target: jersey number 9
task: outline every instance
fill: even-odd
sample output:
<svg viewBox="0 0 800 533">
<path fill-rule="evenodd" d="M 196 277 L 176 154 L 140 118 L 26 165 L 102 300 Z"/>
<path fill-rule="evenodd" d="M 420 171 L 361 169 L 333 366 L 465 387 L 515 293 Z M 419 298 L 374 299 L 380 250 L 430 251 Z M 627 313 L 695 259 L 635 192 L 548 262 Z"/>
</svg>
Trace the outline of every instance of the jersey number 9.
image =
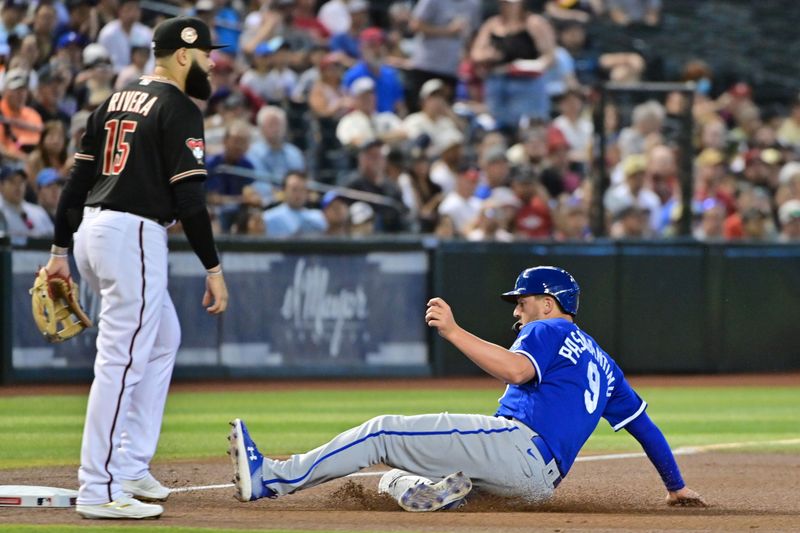
<svg viewBox="0 0 800 533">
<path fill-rule="evenodd" d="M 584 396 L 585 406 L 588 413 L 591 414 L 596 410 L 599 398 L 600 386 L 600 374 L 597 366 L 594 362 L 590 361 L 587 367 L 588 390 L 584 390 Z"/>
</svg>

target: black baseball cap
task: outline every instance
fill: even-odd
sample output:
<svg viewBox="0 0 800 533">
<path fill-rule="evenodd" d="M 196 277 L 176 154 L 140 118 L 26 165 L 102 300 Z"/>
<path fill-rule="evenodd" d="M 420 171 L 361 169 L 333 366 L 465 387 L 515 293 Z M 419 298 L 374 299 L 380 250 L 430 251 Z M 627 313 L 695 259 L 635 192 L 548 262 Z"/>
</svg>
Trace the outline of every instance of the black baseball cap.
<svg viewBox="0 0 800 533">
<path fill-rule="evenodd" d="M 182 48 L 196 48 L 206 50 L 212 50 L 226 47 L 227 45 L 212 44 L 211 39 L 211 34 L 207 24 L 198 18 L 182 16 L 164 20 L 154 29 L 153 44 L 153 50 L 176 50 Z"/>
</svg>

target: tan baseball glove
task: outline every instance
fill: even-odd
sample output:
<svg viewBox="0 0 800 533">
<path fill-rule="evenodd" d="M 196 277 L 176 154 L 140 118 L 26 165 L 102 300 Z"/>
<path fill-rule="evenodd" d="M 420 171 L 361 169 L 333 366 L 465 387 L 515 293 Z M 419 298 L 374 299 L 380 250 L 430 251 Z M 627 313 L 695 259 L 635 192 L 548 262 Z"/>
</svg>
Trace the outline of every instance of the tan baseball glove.
<svg viewBox="0 0 800 533">
<path fill-rule="evenodd" d="M 66 278 L 60 275 L 48 275 L 45 269 L 41 268 L 38 273 L 33 286 L 29 291 L 32 296 L 32 309 L 33 317 L 38 328 L 50 343 L 59 343 L 73 337 L 92 325 L 91 321 L 80 306 L 78 299 L 78 286 L 70 277 Z M 60 330 L 59 324 L 63 325 Z"/>
</svg>

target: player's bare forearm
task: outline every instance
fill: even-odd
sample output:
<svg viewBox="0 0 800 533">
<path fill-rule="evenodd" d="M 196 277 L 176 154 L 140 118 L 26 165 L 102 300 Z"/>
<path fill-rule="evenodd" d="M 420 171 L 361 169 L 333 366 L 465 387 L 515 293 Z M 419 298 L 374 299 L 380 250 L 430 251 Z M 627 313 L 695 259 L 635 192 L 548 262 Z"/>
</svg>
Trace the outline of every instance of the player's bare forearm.
<svg viewBox="0 0 800 533">
<path fill-rule="evenodd" d="M 466 331 L 456 323 L 449 305 L 442 298 L 433 298 L 428 303 L 425 319 L 428 325 L 436 328 L 441 335 L 485 371 L 491 375 L 507 383 L 518 384 L 524 383 L 532 379 L 535 375 L 535 370 L 526 358 L 515 354 L 500 346 L 484 340 Z"/>
<path fill-rule="evenodd" d="M 451 343 L 487 373 L 507 383 L 516 384 L 526 383 L 535 377 L 535 369 L 527 359 L 500 346 L 482 339 L 459 327 L 448 339 Z"/>
</svg>

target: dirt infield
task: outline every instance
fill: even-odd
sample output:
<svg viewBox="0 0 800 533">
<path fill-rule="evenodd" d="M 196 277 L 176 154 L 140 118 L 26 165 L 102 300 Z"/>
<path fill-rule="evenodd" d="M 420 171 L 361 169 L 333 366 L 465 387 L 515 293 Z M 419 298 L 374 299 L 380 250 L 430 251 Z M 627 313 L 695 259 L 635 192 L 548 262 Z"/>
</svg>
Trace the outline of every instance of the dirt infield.
<svg viewBox="0 0 800 533">
<path fill-rule="evenodd" d="M 413 514 L 402 511 L 391 501 L 375 493 L 377 477 L 362 477 L 336 481 L 278 499 L 242 504 L 233 499 L 231 488 L 173 494 L 165 505 L 166 511 L 158 525 L 264 529 L 268 528 L 373 531 L 546 531 L 550 532 L 573 531 L 797 531 L 800 527 L 800 455 L 768 453 L 710 453 L 680 457 L 679 461 L 689 484 L 703 494 L 712 506 L 706 509 L 671 508 L 662 503 L 664 495 L 657 475 L 646 458 L 577 463 L 549 503 L 536 508 L 477 494 L 472 495 L 467 506 L 457 511 Z M 154 474 L 172 488 L 227 483 L 232 472 L 226 457 L 210 461 L 157 463 L 153 468 Z M 59 467 L 54 469 L 21 469 L 2 472 L 3 483 L 49 485 L 71 487 L 75 486 L 76 468 Z M 0 523 L 57 524 L 86 524 L 71 510 L 43 510 L 3 509 L 0 513 Z"/>
</svg>

